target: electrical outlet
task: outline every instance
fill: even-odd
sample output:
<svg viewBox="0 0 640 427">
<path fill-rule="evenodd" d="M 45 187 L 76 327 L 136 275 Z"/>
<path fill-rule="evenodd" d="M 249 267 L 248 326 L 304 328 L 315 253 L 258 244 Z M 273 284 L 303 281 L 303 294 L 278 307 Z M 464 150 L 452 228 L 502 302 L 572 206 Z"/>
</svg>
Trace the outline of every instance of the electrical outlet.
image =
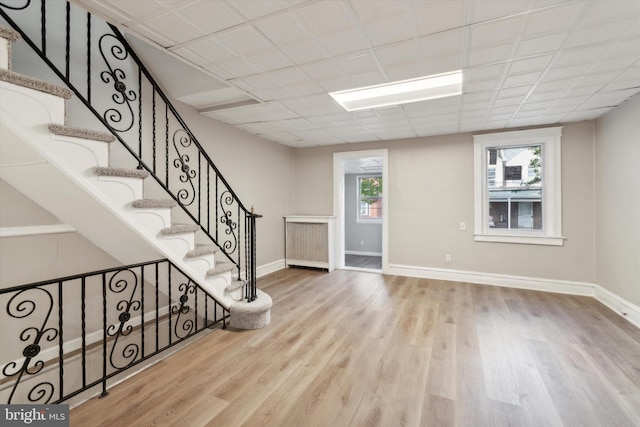
<svg viewBox="0 0 640 427">
<path fill-rule="evenodd" d="M 445 256 L 445 262 L 449 263 L 450 261 L 451 263 L 452 259 L 451 255 L 447 254 Z"/>
<path fill-rule="evenodd" d="M 459 226 L 459 230 L 462 231 L 466 230 L 466 226 L 465 222 L 460 222 Z"/>
</svg>

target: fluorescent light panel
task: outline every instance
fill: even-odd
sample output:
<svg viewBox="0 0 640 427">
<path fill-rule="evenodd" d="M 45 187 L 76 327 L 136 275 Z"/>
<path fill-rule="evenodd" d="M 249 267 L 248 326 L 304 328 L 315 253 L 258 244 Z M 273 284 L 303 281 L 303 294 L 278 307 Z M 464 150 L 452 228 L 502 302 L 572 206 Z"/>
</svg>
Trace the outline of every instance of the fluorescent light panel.
<svg viewBox="0 0 640 427">
<path fill-rule="evenodd" d="M 339 104 L 348 111 L 354 111 L 415 102 L 458 95 L 462 94 L 462 70 L 452 72 L 378 85 L 329 93 Z"/>
</svg>

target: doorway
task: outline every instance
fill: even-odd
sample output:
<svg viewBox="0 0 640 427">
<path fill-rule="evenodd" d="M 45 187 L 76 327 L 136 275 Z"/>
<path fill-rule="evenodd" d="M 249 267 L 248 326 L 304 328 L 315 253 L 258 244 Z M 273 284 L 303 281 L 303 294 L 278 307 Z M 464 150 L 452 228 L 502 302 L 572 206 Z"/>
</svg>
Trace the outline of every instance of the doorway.
<svg viewBox="0 0 640 427">
<path fill-rule="evenodd" d="M 387 162 L 388 150 L 380 149 L 338 153 L 334 153 L 334 214 L 336 218 L 336 268 L 384 272 L 388 263 L 387 255 L 388 241 L 388 195 Z"/>
</svg>

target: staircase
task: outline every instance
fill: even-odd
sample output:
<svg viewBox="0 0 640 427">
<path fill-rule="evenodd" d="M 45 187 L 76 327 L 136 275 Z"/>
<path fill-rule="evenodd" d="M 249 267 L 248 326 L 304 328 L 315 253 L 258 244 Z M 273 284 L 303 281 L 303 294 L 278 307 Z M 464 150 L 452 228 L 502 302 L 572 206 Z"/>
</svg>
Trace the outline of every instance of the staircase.
<svg viewBox="0 0 640 427">
<path fill-rule="evenodd" d="M 255 241 L 252 242 L 249 255 L 241 253 L 242 241 L 234 232 L 240 220 L 231 220 L 231 208 L 214 213 L 214 221 L 221 217 L 236 240 L 235 252 L 225 251 L 230 245 L 209 238 L 210 242 L 199 243 L 205 227 L 200 215 L 184 215 L 180 197 L 167 193 L 162 186 L 148 184 L 151 173 L 141 166 L 132 169 L 112 164 L 112 145 L 123 138 L 111 129 L 110 133 L 67 126 L 66 105 L 74 93 L 69 89 L 11 71 L 12 44 L 20 40 L 20 33 L 5 27 L 0 28 L 0 177 L 77 230 L 122 263 L 127 264 L 165 257 L 178 266 L 226 309 L 230 312 L 230 326 L 241 329 L 255 329 L 265 327 L 270 321 L 271 298 L 265 293 L 255 289 Z M 185 159 L 180 154 L 178 164 L 183 172 L 188 170 Z M 245 224 L 250 224 L 258 215 L 246 214 Z M 145 197 L 149 190 L 154 196 L 164 194 L 167 198 Z M 237 261 L 232 260 L 230 254 L 237 253 Z"/>
</svg>

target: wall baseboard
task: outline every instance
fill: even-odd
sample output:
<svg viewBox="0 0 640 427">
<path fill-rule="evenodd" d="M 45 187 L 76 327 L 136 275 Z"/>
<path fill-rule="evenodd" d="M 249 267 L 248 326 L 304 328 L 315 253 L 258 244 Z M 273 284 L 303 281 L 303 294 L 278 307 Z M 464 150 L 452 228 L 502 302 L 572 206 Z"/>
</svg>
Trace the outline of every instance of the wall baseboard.
<svg viewBox="0 0 640 427">
<path fill-rule="evenodd" d="M 640 307 L 624 299 L 595 283 L 517 276 L 458 270 L 443 269 L 394 264 L 390 264 L 388 269 L 384 270 L 384 274 L 470 283 L 532 290 L 592 297 L 640 329 Z M 285 259 L 259 266 L 257 272 L 259 277 L 281 270 L 286 268 Z"/>
<path fill-rule="evenodd" d="M 390 264 L 388 269 L 383 273 L 404 276 L 441 280 L 454 281 L 540 291 L 593 297 L 619 315 L 640 329 L 640 308 L 595 283 L 538 278 L 467 271 L 432 268 L 393 264 Z"/>
<path fill-rule="evenodd" d="M 256 275 L 258 278 L 275 272 L 286 268 L 285 260 L 281 259 L 273 262 L 261 265 L 257 267 Z"/>
</svg>

